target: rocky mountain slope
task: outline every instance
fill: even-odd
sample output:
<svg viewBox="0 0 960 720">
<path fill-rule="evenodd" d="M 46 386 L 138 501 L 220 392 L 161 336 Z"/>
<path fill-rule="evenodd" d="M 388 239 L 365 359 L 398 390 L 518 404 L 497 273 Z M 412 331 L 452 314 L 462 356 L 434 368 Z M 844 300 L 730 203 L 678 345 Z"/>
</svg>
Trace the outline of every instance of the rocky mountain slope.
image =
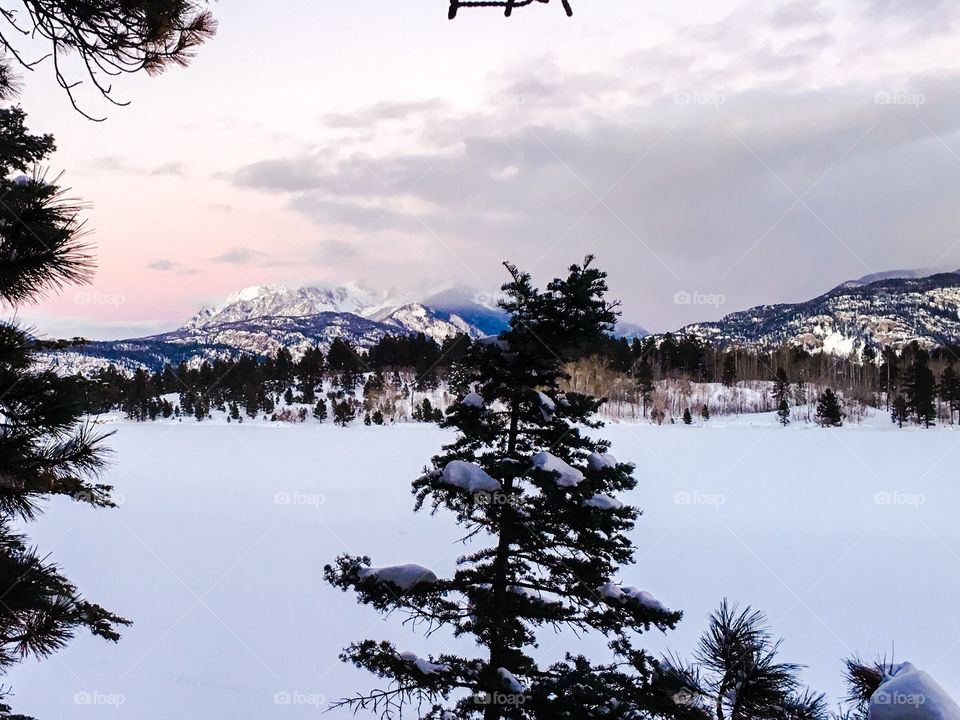
<svg viewBox="0 0 960 720">
<path fill-rule="evenodd" d="M 785 344 L 799 346 L 808 350 L 847 355 L 862 350 L 865 346 L 898 348 L 915 341 L 926 347 L 960 343 L 960 272 L 942 273 L 918 277 L 908 271 L 882 274 L 844 283 L 822 295 L 802 303 L 763 305 L 730 314 L 717 321 L 693 324 L 680 329 L 676 334 L 691 334 L 718 346 L 737 346 L 764 349 Z"/>
</svg>

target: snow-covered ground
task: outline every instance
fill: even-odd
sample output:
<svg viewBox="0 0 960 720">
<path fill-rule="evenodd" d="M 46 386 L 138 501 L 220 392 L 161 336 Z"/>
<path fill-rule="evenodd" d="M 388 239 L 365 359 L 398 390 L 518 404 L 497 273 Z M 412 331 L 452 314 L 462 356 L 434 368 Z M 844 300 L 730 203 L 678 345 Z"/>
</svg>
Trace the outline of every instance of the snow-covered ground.
<svg viewBox="0 0 960 720">
<path fill-rule="evenodd" d="M 115 465 L 108 475 L 123 503 L 116 511 L 98 511 L 57 500 L 29 532 L 42 551 L 48 551 L 91 598 L 136 621 L 117 646 L 83 636 L 45 662 L 20 665 L 6 680 L 13 685 L 15 710 L 43 718 L 301 718 L 318 716 L 328 701 L 371 686 L 371 677 L 338 661 L 338 651 L 353 639 L 388 638 L 421 657 L 454 647 L 441 633 L 427 640 L 322 583 L 322 565 L 342 552 L 368 553 L 377 564 L 417 563 L 447 574 L 461 549 L 450 516 L 413 515 L 409 483 L 444 440 L 444 432 L 430 425 L 362 426 L 194 423 L 117 424 Z M 842 694 L 841 659 L 853 652 L 886 654 L 930 672 L 955 697 L 960 697 L 960 526 L 956 521 L 960 500 L 960 432 L 948 428 L 895 430 L 882 414 L 859 425 L 830 431 L 799 423 L 782 430 L 768 414 L 716 420 L 705 426 L 619 424 L 604 428 L 617 458 L 636 462 L 639 488 L 627 499 L 646 510 L 634 533 L 638 563 L 621 579 L 687 613 L 679 629 L 667 636 L 647 635 L 647 646 L 690 654 L 707 613 L 725 596 L 765 610 L 784 642 L 784 658 L 809 665 L 806 681 L 837 698 Z M 569 637 L 543 636 L 542 653 L 553 658 L 585 645 Z M 602 654 L 602 638 L 586 642 Z"/>
</svg>

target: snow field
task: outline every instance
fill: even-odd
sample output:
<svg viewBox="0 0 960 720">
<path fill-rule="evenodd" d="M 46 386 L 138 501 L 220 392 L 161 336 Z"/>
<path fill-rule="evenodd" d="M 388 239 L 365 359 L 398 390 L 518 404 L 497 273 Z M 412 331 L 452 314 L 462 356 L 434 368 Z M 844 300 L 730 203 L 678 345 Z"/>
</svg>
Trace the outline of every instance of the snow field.
<svg viewBox="0 0 960 720">
<path fill-rule="evenodd" d="M 116 485 L 121 508 L 103 512 L 58 500 L 28 530 L 34 542 L 63 566 L 89 598 L 134 620 L 117 646 L 84 635 L 48 661 L 24 663 L 10 674 L 16 710 L 41 717 L 159 719 L 181 714 L 197 717 L 314 718 L 330 701 L 374 686 L 373 678 L 336 660 L 341 647 L 364 638 L 395 640 L 398 649 L 421 661 L 455 650 L 471 656 L 470 641 L 453 641 L 441 631 L 427 639 L 322 583 L 322 566 L 342 552 L 369 554 L 375 567 L 417 564 L 446 577 L 463 551 L 450 515 L 413 514 L 410 484 L 447 436 L 429 424 L 339 428 L 313 425 L 185 423 L 117 424 L 115 464 L 105 480 Z M 613 424 L 602 431 L 618 461 L 636 463 L 637 491 L 620 498 L 645 510 L 634 532 L 636 563 L 615 580 L 686 614 L 677 632 L 645 635 L 645 646 L 690 655 L 708 614 L 724 596 L 765 611 L 784 642 L 783 658 L 810 666 L 804 679 L 837 700 L 843 693 L 841 659 L 852 652 L 893 654 L 929 673 L 955 698 L 960 697 L 960 619 L 954 610 L 960 590 L 960 488 L 956 481 L 960 436 L 951 430 L 895 430 L 883 416 L 856 427 L 827 430 L 801 425 L 779 428 L 769 415 L 698 427 Z M 603 638 L 579 640 L 544 632 L 539 653 L 548 659 L 581 649 L 605 658 Z M 327 717 L 351 717 L 345 709 Z"/>
</svg>

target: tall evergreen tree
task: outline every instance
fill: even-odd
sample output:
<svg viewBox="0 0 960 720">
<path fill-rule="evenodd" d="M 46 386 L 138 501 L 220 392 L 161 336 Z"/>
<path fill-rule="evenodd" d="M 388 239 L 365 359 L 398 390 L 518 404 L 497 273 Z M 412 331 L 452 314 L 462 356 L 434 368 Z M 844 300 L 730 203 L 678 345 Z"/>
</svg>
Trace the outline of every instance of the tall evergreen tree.
<svg viewBox="0 0 960 720">
<path fill-rule="evenodd" d="M 82 598 L 76 587 L 45 559 L 37 555 L 11 527 L 11 522 L 34 519 L 42 500 L 58 494 L 95 507 L 111 507 L 110 487 L 95 481 L 103 463 L 102 436 L 96 435 L 90 426 L 80 422 L 85 397 L 79 379 L 59 377 L 53 371 L 35 369 L 36 354 L 45 345 L 10 321 L 0 321 L 0 597 L 0 673 L 27 656 L 43 657 L 59 649 L 77 632 L 85 629 L 103 638 L 117 640 L 117 629 L 126 620 Z M 65 199 L 60 189 L 32 170 L 55 149 L 50 135 L 32 135 L 25 126 L 25 114 L 17 107 L 0 108 L 0 198 L 0 307 L 8 311 L 67 284 L 88 281 L 91 273 L 91 258 L 78 213 L 81 207 Z M 0 83 L 0 96 L 9 97 L 9 88 Z M 0 708 L 9 711 L 0 695 Z"/>
<path fill-rule="evenodd" d="M 649 361 L 644 357 L 636 366 L 634 373 L 642 404 L 642 410 L 645 418 L 648 412 L 648 407 L 654 395 L 655 387 L 653 380 L 653 372 Z"/>
<path fill-rule="evenodd" d="M 960 378 L 957 374 L 951 359 L 942 372 L 938 387 L 938 393 L 943 403 L 947 406 L 950 417 L 950 423 L 954 424 L 954 415 L 960 412 Z"/>
<path fill-rule="evenodd" d="M 903 381 L 907 405 L 917 422 L 927 428 L 931 427 L 936 421 L 936 381 L 935 376 L 929 365 L 929 355 L 925 349 L 918 348 L 915 343 L 913 348 L 914 358 L 913 362 L 908 368 Z"/>
<path fill-rule="evenodd" d="M 909 411 L 907 402 L 903 395 L 898 394 L 894 400 L 891 407 L 891 420 L 901 428 L 902 428 L 904 423 L 909 421 Z"/>
<path fill-rule="evenodd" d="M 386 612 L 396 610 L 433 631 L 444 627 L 456 635 L 470 635 L 484 652 L 474 659 L 447 653 L 425 657 L 399 653 L 391 643 L 366 640 L 350 645 L 341 657 L 388 680 L 390 687 L 342 701 L 354 707 L 391 712 L 414 702 L 423 718 L 511 718 L 629 718 L 673 703 L 652 690 L 651 682 L 657 663 L 643 651 L 633 649 L 634 635 L 653 626 L 667 630 L 681 618 L 644 591 L 616 584 L 620 568 L 632 560 L 634 550 L 627 536 L 639 512 L 612 497 L 635 486 L 631 465 L 616 462 L 607 452 L 608 444 L 580 432 L 600 425 L 593 417 L 603 401 L 590 396 L 560 390 L 566 364 L 613 327 L 615 308 L 605 300 L 606 277 L 587 260 L 541 290 L 533 288 L 528 275 L 507 264 L 513 280 L 503 287 L 510 328 L 491 341 L 476 344 L 465 360 L 475 393 L 449 410 L 444 425 L 457 431 L 456 439 L 433 458 L 427 473 L 413 483 L 417 510 L 424 506 L 451 511 L 473 545 L 450 578 L 441 579 L 421 566 L 371 567 L 370 557 L 342 556 L 324 571 L 330 584 L 357 592 L 359 601 Z M 606 634 L 620 661 L 602 665 L 577 655 L 543 668 L 530 654 L 542 627 Z"/>
<path fill-rule="evenodd" d="M 773 398 L 778 407 L 789 400 L 790 394 L 790 382 L 786 372 L 782 366 L 777 369 L 774 379 L 773 390 Z"/>
<path fill-rule="evenodd" d="M 736 355 L 734 350 L 728 350 L 724 355 L 724 359 L 722 375 L 722 381 L 725 386 L 730 387 L 735 386 L 738 378 Z"/>
</svg>

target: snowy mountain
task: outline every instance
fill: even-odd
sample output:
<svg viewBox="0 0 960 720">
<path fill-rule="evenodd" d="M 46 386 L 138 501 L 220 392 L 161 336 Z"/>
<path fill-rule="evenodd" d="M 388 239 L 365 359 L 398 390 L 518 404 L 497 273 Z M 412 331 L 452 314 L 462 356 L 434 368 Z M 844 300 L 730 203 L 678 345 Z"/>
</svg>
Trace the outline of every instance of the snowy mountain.
<svg viewBox="0 0 960 720">
<path fill-rule="evenodd" d="M 805 302 L 790 304 L 763 305 L 730 314 L 717 321 L 693 324 L 680 329 L 676 334 L 689 334 L 719 346 L 733 345 L 762 349 L 788 344 L 815 351 L 844 355 L 862 350 L 865 346 L 899 348 L 915 340 L 925 347 L 960 343 L 960 272 L 943 273 L 919 277 L 910 270 L 871 276 L 844 283 L 824 294 Z"/>
<path fill-rule="evenodd" d="M 90 344 L 48 354 L 46 361 L 65 371 L 92 371 L 110 362 L 129 369 L 141 366 L 158 368 L 165 362 L 193 362 L 244 353 L 270 354 L 285 346 L 297 357 L 310 346 L 328 347 L 337 336 L 360 348 L 368 348 L 386 335 L 422 333 L 440 342 L 461 332 L 475 338 L 495 334 L 506 327 L 506 318 L 494 300 L 461 286 L 441 287 L 421 297 L 373 290 L 352 283 L 332 287 L 251 287 L 232 294 L 218 305 L 202 309 L 176 330 L 148 337 Z M 960 272 L 922 276 L 912 271 L 894 271 L 846 282 L 818 297 L 802 303 L 765 305 L 730 314 L 717 321 L 692 324 L 680 329 L 676 334 L 689 334 L 719 346 L 733 345 L 763 349 L 789 344 L 815 351 L 847 355 L 866 346 L 899 348 L 915 340 L 927 347 L 960 342 Z M 641 338 L 648 333 L 639 326 L 619 322 L 615 335 Z"/>
<path fill-rule="evenodd" d="M 327 312 L 346 313 L 367 317 L 369 311 L 378 309 L 388 300 L 387 296 L 354 284 L 346 284 L 330 288 L 309 287 L 289 288 L 282 286 L 253 286 L 232 294 L 220 305 L 202 309 L 184 324 L 183 329 L 199 329 L 269 317 L 303 317 Z"/>
<path fill-rule="evenodd" d="M 275 353 L 280 347 L 288 347 L 296 358 L 308 348 L 318 345 L 326 349 L 339 336 L 358 348 L 368 348 L 387 335 L 422 333 L 441 343 L 459 333 L 477 337 L 496 333 L 506 327 L 505 315 L 501 310 L 484 305 L 477 294 L 462 287 L 447 287 L 435 291 L 424 301 L 417 301 L 414 295 L 375 291 L 357 284 L 345 284 L 332 287 L 253 286 L 231 294 L 222 303 L 201 309 L 176 330 L 147 337 L 109 342 L 93 342 L 81 347 L 48 354 L 46 361 L 65 371 L 93 371 L 110 363 L 129 369 L 144 366 L 157 369 L 165 362 L 195 361 L 245 353 L 260 355 Z"/>
</svg>

